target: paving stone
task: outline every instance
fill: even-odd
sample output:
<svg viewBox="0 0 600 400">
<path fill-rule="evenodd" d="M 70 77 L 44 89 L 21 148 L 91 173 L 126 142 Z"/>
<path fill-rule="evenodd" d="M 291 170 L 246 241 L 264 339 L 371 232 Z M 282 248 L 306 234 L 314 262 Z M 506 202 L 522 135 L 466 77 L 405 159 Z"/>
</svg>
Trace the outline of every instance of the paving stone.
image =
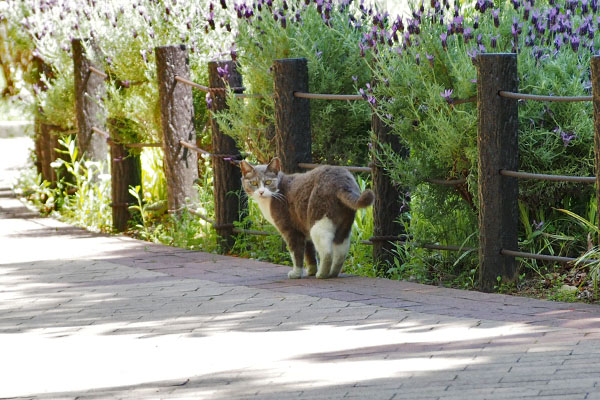
<svg viewBox="0 0 600 400">
<path fill-rule="evenodd" d="M 152 399 L 156 398 L 265 399 L 335 399 L 339 398 L 398 399 L 600 399 L 600 367 L 596 366 L 600 345 L 600 306 L 562 303 L 345 275 L 333 280 L 285 279 L 289 267 L 141 242 L 127 237 L 91 233 L 33 213 L 12 197 L 0 196 L 0 241 L 3 252 L 0 264 L 0 371 L 0 396 L 39 399 Z"/>
</svg>

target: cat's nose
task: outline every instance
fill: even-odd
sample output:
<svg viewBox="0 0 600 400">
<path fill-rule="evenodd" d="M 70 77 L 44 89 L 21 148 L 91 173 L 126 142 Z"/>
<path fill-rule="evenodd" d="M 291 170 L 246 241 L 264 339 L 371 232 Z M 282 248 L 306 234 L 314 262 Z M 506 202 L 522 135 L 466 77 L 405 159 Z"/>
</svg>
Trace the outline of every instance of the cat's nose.
<svg viewBox="0 0 600 400">
<path fill-rule="evenodd" d="M 264 190 L 260 189 L 262 190 L 258 190 L 259 195 L 262 196 L 264 194 Z"/>
</svg>

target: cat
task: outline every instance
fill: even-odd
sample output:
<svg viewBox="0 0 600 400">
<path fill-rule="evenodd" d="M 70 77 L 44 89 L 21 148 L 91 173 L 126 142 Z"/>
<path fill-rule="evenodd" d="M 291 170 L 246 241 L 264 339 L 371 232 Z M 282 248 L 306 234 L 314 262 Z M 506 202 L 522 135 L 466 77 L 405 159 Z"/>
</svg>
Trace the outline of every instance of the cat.
<svg viewBox="0 0 600 400">
<path fill-rule="evenodd" d="M 273 158 L 268 165 L 252 165 L 245 161 L 241 161 L 242 185 L 247 194 L 256 201 L 263 215 L 282 235 L 289 249 L 294 268 L 287 274 L 290 279 L 302 278 L 303 262 L 307 267 L 307 274 L 319 278 L 329 278 L 338 277 L 350 247 L 350 233 L 357 209 L 370 206 L 374 200 L 374 193 L 370 190 L 361 191 L 352 174 L 342 167 L 322 166 L 305 173 L 285 174 L 281 171 L 281 163 L 279 158 Z M 316 254 L 319 256 L 318 268 Z"/>
</svg>

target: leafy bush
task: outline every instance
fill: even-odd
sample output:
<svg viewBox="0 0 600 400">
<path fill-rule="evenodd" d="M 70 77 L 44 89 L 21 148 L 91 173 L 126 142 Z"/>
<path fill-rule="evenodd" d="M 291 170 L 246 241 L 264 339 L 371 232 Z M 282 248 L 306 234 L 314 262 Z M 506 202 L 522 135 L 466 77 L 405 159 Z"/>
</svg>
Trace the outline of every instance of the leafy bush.
<svg viewBox="0 0 600 400">
<path fill-rule="evenodd" d="M 584 3 L 568 1 L 563 5 L 541 1 L 517 0 L 494 3 L 488 0 L 453 4 L 446 1 L 432 1 L 427 9 L 421 2 L 407 19 L 393 19 L 385 14 L 375 14 L 371 31 L 363 36 L 361 46 L 369 49 L 375 60 L 374 74 L 377 85 L 363 89 L 377 106 L 376 111 L 411 150 L 408 160 L 388 149 L 384 149 L 383 163 L 395 181 L 410 184 L 413 191 L 412 230 L 417 238 L 459 244 L 476 231 L 477 161 L 476 133 L 477 125 L 476 103 L 456 101 L 471 98 L 476 94 L 476 57 L 481 52 L 518 52 L 519 88 L 525 93 L 564 95 L 590 95 L 590 55 L 599 47 L 594 34 L 597 29 L 593 15 L 597 9 L 597 2 Z M 593 134 L 592 107 L 590 103 L 553 103 L 519 102 L 520 165 L 522 170 L 537 172 L 593 176 Z M 569 184 L 528 181 L 520 185 L 520 199 L 533 216 L 544 209 L 547 218 L 557 217 L 551 208 L 568 202 L 577 209 L 585 208 L 592 190 Z M 466 185 L 460 185 L 454 190 L 426 183 L 429 178 L 455 179 L 466 178 Z M 470 244 L 476 245 L 476 238 L 471 235 Z"/>
<path fill-rule="evenodd" d="M 370 74 L 366 61 L 359 56 L 358 41 L 364 30 L 362 26 L 368 17 L 367 13 L 346 2 L 335 3 L 319 1 L 294 2 L 261 0 L 252 4 L 244 3 L 236 5 L 238 20 L 238 32 L 236 39 L 237 60 L 248 92 L 263 95 L 263 98 L 247 98 L 244 102 L 229 95 L 229 110 L 219 114 L 220 126 L 260 162 L 267 162 L 276 153 L 274 137 L 274 117 L 272 64 L 274 59 L 303 57 L 308 60 L 309 90 L 315 93 L 353 93 L 355 83 L 364 84 L 370 80 Z M 369 139 L 370 119 L 370 110 L 364 102 L 351 102 L 311 100 L 311 129 L 314 160 L 339 164 L 366 164 L 368 160 L 367 143 Z"/>
</svg>

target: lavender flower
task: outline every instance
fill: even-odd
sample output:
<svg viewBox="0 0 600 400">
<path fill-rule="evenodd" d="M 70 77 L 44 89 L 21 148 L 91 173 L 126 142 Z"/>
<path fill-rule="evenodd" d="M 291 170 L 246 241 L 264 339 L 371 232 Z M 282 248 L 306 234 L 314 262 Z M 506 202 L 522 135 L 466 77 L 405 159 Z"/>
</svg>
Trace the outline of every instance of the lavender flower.
<svg viewBox="0 0 600 400">
<path fill-rule="evenodd" d="M 565 147 L 567 147 L 571 141 L 577 137 L 574 133 L 568 132 L 561 132 L 561 138 Z"/>
<path fill-rule="evenodd" d="M 426 52 L 426 57 L 429 62 L 429 63 L 432 68 L 434 64 L 434 55 L 430 55 L 430 54 Z"/>
<path fill-rule="evenodd" d="M 491 47 L 495 49 L 497 46 L 497 41 L 500 37 L 499 33 L 498 35 L 492 36 L 490 41 Z"/>
<path fill-rule="evenodd" d="M 208 110 L 212 109 L 213 100 L 211 96 L 211 93 L 206 93 L 205 99 L 206 101 L 206 106 Z"/>
<path fill-rule="evenodd" d="M 534 218 L 532 226 L 535 232 L 541 230 L 544 224 L 544 221 L 540 221 L 538 224 Z"/>
<path fill-rule="evenodd" d="M 472 40 L 472 29 L 469 27 L 468 27 L 464 29 L 463 37 L 464 41 L 464 42 L 466 45 L 471 38 Z"/>
<path fill-rule="evenodd" d="M 570 40 L 570 43 L 572 48 L 574 52 L 577 52 L 579 48 L 580 42 L 580 38 L 577 36 L 572 36 Z"/>
<path fill-rule="evenodd" d="M 445 33 L 441 33 L 443 34 L 440 34 L 441 43 L 444 50 L 447 50 L 447 36 L 449 36 Z"/>
<path fill-rule="evenodd" d="M 449 103 L 447 104 L 451 104 L 453 101 L 451 97 L 451 96 L 453 93 L 453 89 L 447 89 L 443 91 L 445 92 L 441 92 L 440 95 L 442 97 Z"/>
<path fill-rule="evenodd" d="M 217 67 L 217 72 L 219 76 L 221 78 L 226 80 L 229 76 L 229 65 L 225 63 L 224 67 Z"/>
<path fill-rule="evenodd" d="M 494 25 L 497 29 L 499 26 L 499 9 L 494 9 L 491 11 L 494 22 Z"/>
</svg>

